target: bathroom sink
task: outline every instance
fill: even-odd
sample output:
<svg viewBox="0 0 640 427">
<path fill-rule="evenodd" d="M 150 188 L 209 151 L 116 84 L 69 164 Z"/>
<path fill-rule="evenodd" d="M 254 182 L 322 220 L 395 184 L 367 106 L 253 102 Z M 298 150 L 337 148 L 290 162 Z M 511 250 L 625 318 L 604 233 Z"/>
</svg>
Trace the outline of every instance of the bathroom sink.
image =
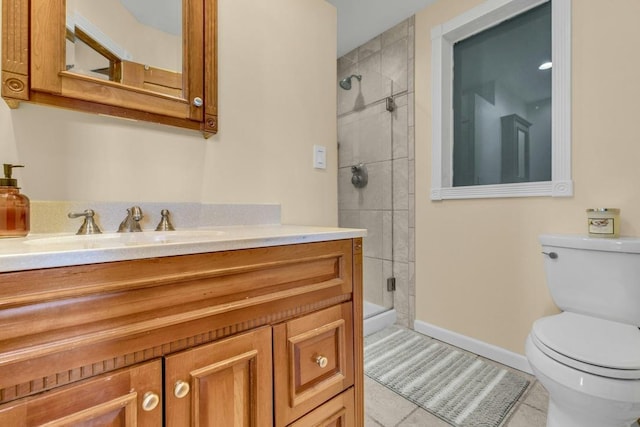
<svg viewBox="0 0 640 427">
<path fill-rule="evenodd" d="M 48 237 L 31 237 L 24 242 L 29 245 L 50 245 L 72 243 L 83 243 L 113 240 L 118 239 L 120 236 L 116 234 L 96 234 L 92 235 L 64 235 Z"/>
<path fill-rule="evenodd" d="M 129 233 L 110 233 L 86 235 L 60 235 L 43 237 L 31 236 L 25 241 L 25 244 L 34 246 L 47 247 L 76 247 L 88 249 L 93 248 L 106 248 L 122 246 L 138 246 L 160 244 L 173 244 L 211 241 L 225 235 L 225 231 L 207 229 L 203 230 L 189 229 L 191 230 L 161 231 L 148 231 Z"/>
</svg>

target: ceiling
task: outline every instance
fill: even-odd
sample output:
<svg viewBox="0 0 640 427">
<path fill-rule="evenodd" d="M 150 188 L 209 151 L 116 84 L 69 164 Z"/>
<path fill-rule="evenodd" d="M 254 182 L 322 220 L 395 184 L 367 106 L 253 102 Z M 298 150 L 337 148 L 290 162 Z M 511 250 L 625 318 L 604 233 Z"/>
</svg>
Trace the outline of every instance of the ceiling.
<svg viewBox="0 0 640 427">
<path fill-rule="evenodd" d="M 336 56 L 340 57 L 411 16 L 436 0 L 326 0 L 337 8 L 338 43 Z"/>
</svg>

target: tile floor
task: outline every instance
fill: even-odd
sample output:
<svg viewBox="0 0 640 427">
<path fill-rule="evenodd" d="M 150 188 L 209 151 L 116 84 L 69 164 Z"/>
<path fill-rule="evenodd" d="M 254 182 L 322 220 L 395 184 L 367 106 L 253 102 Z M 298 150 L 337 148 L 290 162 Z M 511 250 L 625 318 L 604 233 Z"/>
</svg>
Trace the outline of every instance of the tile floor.
<svg viewBox="0 0 640 427">
<path fill-rule="evenodd" d="M 365 376 L 365 427 L 452 427 L 445 422 L 373 380 Z M 548 398 L 547 392 L 533 376 L 516 371 L 529 379 L 530 384 L 516 404 L 511 410 L 501 427 L 545 427 Z M 488 363 L 497 363 L 492 361 Z"/>
</svg>

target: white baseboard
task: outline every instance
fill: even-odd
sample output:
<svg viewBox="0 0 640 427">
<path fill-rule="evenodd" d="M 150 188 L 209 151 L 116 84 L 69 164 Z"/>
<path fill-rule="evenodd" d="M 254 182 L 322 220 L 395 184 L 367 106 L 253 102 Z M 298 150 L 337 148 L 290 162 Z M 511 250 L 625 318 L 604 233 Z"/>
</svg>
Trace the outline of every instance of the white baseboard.
<svg viewBox="0 0 640 427">
<path fill-rule="evenodd" d="M 371 317 L 365 318 L 363 328 L 363 334 L 365 337 L 385 328 L 396 323 L 397 318 L 395 309 L 391 309 Z"/>
<path fill-rule="evenodd" d="M 422 321 L 417 320 L 413 323 L 415 331 L 447 343 L 479 355 L 527 373 L 533 375 L 533 372 L 525 356 L 515 353 L 494 345 L 433 325 Z"/>
</svg>

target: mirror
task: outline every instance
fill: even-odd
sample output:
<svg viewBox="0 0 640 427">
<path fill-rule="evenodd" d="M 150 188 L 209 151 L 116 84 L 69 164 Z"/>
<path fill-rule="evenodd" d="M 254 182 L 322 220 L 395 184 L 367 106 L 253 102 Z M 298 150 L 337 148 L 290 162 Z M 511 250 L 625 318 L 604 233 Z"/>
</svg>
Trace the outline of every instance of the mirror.
<svg viewBox="0 0 640 427">
<path fill-rule="evenodd" d="M 72 72 L 179 97 L 183 96 L 182 81 L 182 0 L 168 0 L 153 3 L 148 0 L 102 0 L 97 2 L 93 0 L 67 0 L 66 5 L 66 70 Z"/>
<path fill-rule="evenodd" d="M 201 130 L 206 137 L 217 132 L 217 89 L 216 0 L 37 0 L 3 0 L 3 46 L 2 79 L 2 96 L 11 108 L 17 108 L 20 100 Z"/>
</svg>

